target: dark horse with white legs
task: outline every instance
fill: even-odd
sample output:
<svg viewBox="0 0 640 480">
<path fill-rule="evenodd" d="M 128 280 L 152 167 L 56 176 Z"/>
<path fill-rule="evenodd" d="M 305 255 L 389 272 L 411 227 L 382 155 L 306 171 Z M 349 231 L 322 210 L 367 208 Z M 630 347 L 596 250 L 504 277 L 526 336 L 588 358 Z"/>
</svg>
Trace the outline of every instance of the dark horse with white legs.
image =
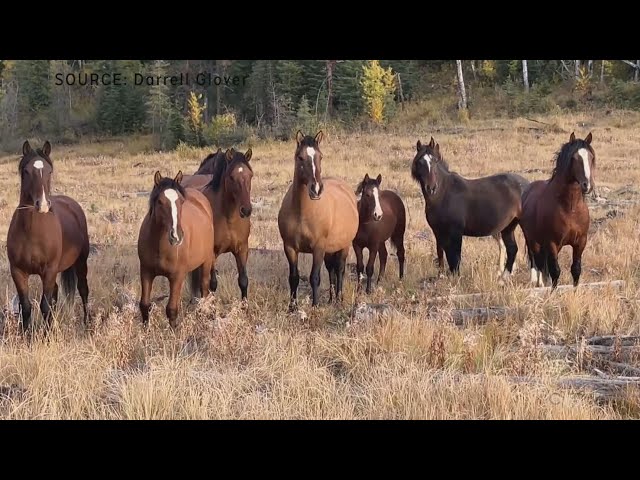
<svg viewBox="0 0 640 480">
<path fill-rule="evenodd" d="M 293 311 L 297 306 L 297 291 L 299 282 L 298 259 L 299 253 L 313 254 L 313 262 L 310 277 L 312 292 L 312 306 L 318 306 L 320 274 L 323 259 L 329 275 L 330 283 L 330 297 L 328 301 L 333 302 L 333 289 L 335 288 L 336 300 L 341 302 L 346 259 L 358 228 L 358 213 L 356 196 L 347 183 L 340 179 L 329 177 L 323 178 L 321 168 L 322 153 L 319 146 L 324 135 L 320 132 L 315 136 L 306 136 L 298 130 L 296 137 L 297 144 L 294 155 L 294 172 L 293 181 L 283 199 L 278 216 L 278 225 L 289 267 L 290 304 L 289 311 Z"/>
<path fill-rule="evenodd" d="M 474 179 L 467 179 L 456 173 L 450 171 L 440 152 L 439 146 L 432 137 L 430 143 L 424 146 L 419 140 L 416 147 L 417 152 L 412 163 L 411 172 L 412 178 L 419 183 L 424 197 L 426 218 L 435 236 L 439 263 L 441 272 L 443 267 L 443 252 L 446 256 L 450 271 L 459 274 L 463 236 L 476 237 L 492 236 L 497 240 L 500 248 L 498 267 L 499 282 L 502 283 L 511 274 L 518 249 L 514 233 L 522 212 L 521 196 L 529 181 L 518 175 L 505 173 Z"/>
<path fill-rule="evenodd" d="M 363 254 L 364 247 L 370 251 L 366 269 L 367 282 L 366 287 L 366 293 L 371 293 L 371 285 L 376 257 L 379 253 L 380 262 L 378 282 L 382 279 L 385 273 L 388 253 L 384 241 L 389 240 L 396 249 L 399 265 L 399 278 L 403 279 L 405 258 L 404 237 L 406 226 L 406 211 L 403 201 L 394 191 L 380 189 L 382 175 L 373 180 L 366 174 L 363 180 L 356 189 L 356 195 L 361 195 L 358 205 L 359 217 L 359 225 L 357 234 L 352 243 L 356 257 L 357 263 L 358 286 L 364 269 Z"/>
<path fill-rule="evenodd" d="M 57 303 L 58 295 L 57 274 L 61 272 L 63 292 L 72 305 L 76 287 L 83 303 L 85 326 L 89 321 L 88 302 L 87 261 L 89 254 L 89 238 L 85 214 L 77 202 L 67 196 L 50 194 L 53 163 L 50 157 L 51 146 L 48 140 L 41 149 L 33 150 L 27 141 L 23 145 L 23 155 L 18 166 L 21 180 L 19 205 L 13 215 L 7 237 L 7 250 L 11 273 L 22 309 L 22 330 L 30 329 L 31 305 L 28 294 L 28 280 L 30 275 L 37 275 L 41 278 L 43 289 L 40 307 L 48 329 L 52 319 L 51 307 Z"/>
<path fill-rule="evenodd" d="M 238 285 L 240 289 L 242 300 L 247 300 L 248 284 L 247 265 L 249 249 L 249 239 L 251 228 L 250 218 L 252 213 L 251 191 L 253 172 L 250 162 L 253 150 L 249 149 L 244 154 L 231 148 L 224 153 L 220 150 L 203 161 L 199 171 L 211 172 L 209 175 L 195 175 L 181 183 L 186 186 L 198 188 L 208 199 L 213 210 L 215 237 L 215 255 L 216 259 L 223 253 L 232 253 L 235 257 L 238 274 Z M 217 289 L 217 279 L 216 270 L 211 273 L 211 289 L 214 293 Z M 204 186 L 200 186 L 198 178 L 204 176 L 211 179 Z"/>
<path fill-rule="evenodd" d="M 592 137 L 590 132 L 584 140 L 578 139 L 573 132 L 568 142 L 563 145 L 557 154 L 554 169 L 550 180 L 533 181 L 523 197 L 523 213 L 521 225 L 526 241 L 531 271 L 531 282 L 540 287 L 551 279 L 553 289 L 557 287 L 560 271 L 558 255 L 563 246 L 568 245 L 572 247 L 573 260 L 571 270 L 574 286 L 578 285 L 581 272 L 581 257 L 586 246 L 590 220 L 589 209 L 583 197 L 594 189 L 593 177 L 596 161 L 595 151 L 591 145 Z"/>
</svg>

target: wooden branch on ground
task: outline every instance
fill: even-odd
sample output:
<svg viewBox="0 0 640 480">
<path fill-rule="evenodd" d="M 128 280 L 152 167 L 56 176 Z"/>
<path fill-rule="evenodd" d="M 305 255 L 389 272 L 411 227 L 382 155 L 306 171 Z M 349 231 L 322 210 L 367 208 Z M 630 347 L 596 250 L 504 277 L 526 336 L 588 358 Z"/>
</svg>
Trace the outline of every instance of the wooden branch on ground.
<svg viewBox="0 0 640 480">
<path fill-rule="evenodd" d="M 630 360 L 640 357 L 640 345 L 615 346 L 595 345 L 587 345 L 582 346 L 571 345 L 541 345 L 539 346 L 544 353 L 554 358 L 565 358 L 569 356 L 587 355 L 591 358 L 598 358 L 608 360 L 607 356 L 616 360 Z"/>
<path fill-rule="evenodd" d="M 612 346 L 616 344 L 616 343 L 622 346 L 629 346 L 640 345 L 640 336 L 624 336 L 609 335 L 605 336 L 597 336 L 587 339 L 587 345 L 593 345 Z"/>
<path fill-rule="evenodd" d="M 594 394 L 598 400 L 611 400 L 625 396 L 629 388 L 640 387 L 640 377 L 612 377 L 608 378 L 588 376 L 575 376 L 569 377 L 550 378 L 545 382 L 543 378 L 531 377 L 510 377 L 509 379 L 515 383 L 530 384 L 542 384 L 546 383 L 560 388 L 572 390 L 587 390 Z"/>
<path fill-rule="evenodd" d="M 614 281 L 597 282 L 581 284 L 576 288 L 571 285 L 559 285 L 554 293 L 558 293 L 575 290 L 588 289 L 593 289 L 609 287 L 620 289 L 625 287 L 626 282 L 622 280 L 612 280 Z M 495 290 L 486 292 L 478 293 L 453 295 L 446 297 L 437 297 L 433 300 L 439 301 L 450 300 L 471 300 L 482 299 L 491 294 L 500 292 Z M 537 295 L 551 291 L 551 287 L 536 287 L 528 290 L 530 296 Z"/>
<path fill-rule="evenodd" d="M 480 307 L 461 309 L 455 309 L 451 311 L 453 321 L 457 326 L 480 325 L 487 323 L 492 320 L 505 318 L 508 314 L 515 310 L 511 308 L 499 306 L 495 307 Z"/>
</svg>

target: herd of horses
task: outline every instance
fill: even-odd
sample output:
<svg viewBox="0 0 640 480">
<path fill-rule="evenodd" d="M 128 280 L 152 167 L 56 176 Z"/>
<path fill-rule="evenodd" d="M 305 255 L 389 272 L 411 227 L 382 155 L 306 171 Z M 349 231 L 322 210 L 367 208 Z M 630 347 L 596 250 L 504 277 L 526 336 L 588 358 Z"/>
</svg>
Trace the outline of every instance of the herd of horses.
<svg viewBox="0 0 640 480">
<path fill-rule="evenodd" d="M 557 154 L 551 178 L 532 182 L 514 173 L 501 173 L 470 180 L 450 170 L 433 136 L 427 145 L 418 140 L 409 173 L 423 192 L 426 219 L 434 234 L 440 273 L 444 273 L 444 255 L 451 274 L 459 274 L 463 237 L 493 237 L 499 245 L 498 280 L 502 285 L 512 272 L 518 249 L 514 233 L 519 224 L 524 234 L 533 285 L 557 287 L 560 271 L 557 254 L 566 244 L 573 248 L 571 271 L 574 287 L 579 283 L 582 255 L 586 244 L 590 221 L 585 196 L 594 189 L 593 176 L 596 162 L 591 133 L 579 140 L 573 133 Z M 174 178 L 155 173 L 147 212 L 141 224 L 138 239 L 141 291 L 139 306 L 143 325 L 148 324 L 152 283 L 158 275 L 169 279 L 170 293 L 165 312 L 172 328 L 177 327 L 180 296 L 185 282 L 190 284 L 192 298 L 204 298 L 217 290 L 216 260 L 221 254 L 232 253 L 236 260 L 241 300 L 247 301 L 248 284 L 247 265 L 251 220 L 252 149 L 243 154 L 233 148 L 207 155 L 194 175 L 183 175 L 180 170 Z M 289 268 L 290 312 L 296 310 L 299 279 L 298 254 L 311 254 L 313 261 L 309 279 L 313 307 L 319 304 L 320 273 L 323 261 L 330 277 L 329 303 L 342 300 L 346 260 L 351 247 L 357 258 L 358 289 L 366 272 L 366 292 L 370 294 L 376 257 L 380 261 L 378 282 L 384 275 L 388 254 L 385 241 L 396 247 L 400 279 L 404 277 L 406 208 L 398 193 L 381 188 L 382 175 L 372 178 L 367 173 L 355 189 L 342 179 L 322 175 L 322 131 L 313 136 L 297 132 L 293 161 L 294 177 L 281 203 L 277 222 Z M 65 298 L 73 304 L 76 288 L 82 300 L 85 324 L 89 322 L 87 268 L 89 239 L 86 216 L 78 203 L 66 195 L 51 195 L 51 181 L 54 168 L 49 141 L 35 151 L 26 140 L 18 168 L 21 181 L 19 204 L 13 215 L 7 237 L 7 254 L 20 305 L 23 332 L 31 328 L 31 310 L 28 288 L 29 275 L 38 275 L 42 282 L 41 311 L 48 330 L 52 320 L 52 310 L 58 303 L 58 273 Z M 363 249 L 370 251 L 365 271 Z"/>
</svg>

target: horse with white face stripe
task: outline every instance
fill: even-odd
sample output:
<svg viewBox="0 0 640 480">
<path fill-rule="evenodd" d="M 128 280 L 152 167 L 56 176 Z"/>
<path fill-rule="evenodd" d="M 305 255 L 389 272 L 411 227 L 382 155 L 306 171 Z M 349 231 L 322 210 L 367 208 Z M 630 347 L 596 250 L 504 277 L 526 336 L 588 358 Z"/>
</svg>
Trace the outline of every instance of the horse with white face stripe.
<svg viewBox="0 0 640 480">
<path fill-rule="evenodd" d="M 163 177 L 158 170 L 154 177 L 154 187 L 150 195 L 149 209 L 142 223 L 138 239 L 138 254 L 140 262 L 141 291 L 140 308 L 143 324 L 148 325 L 151 289 L 156 276 L 165 276 L 170 282 L 170 294 L 166 309 L 166 314 L 173 329 L 177 326 L 178 307 L 185 279 L 189 273 L 192 279 L 191 286 L 193 297 L 206 297 L 210 292 L 209 288 L 211 272 L 215 264 L 213 212 L 209 201 L 199 190 L 182 186 L 182 171 L 174 179 Z"/>
<path fill-rule="evenodd" d="M 558 255 L 563 246 L 568 245 L 572 247 L 573 259 L 571 269 L 574 287 L 578 285 L 581 272 L 581 257 L 586 246 L 590 222 L 589 209 L 584 197 L 594 190 L 593 174 L 596 160 L 595 152 L 591 144 L 593 138 L 590 132 L 584 140 L 577 139 L 573 132 L 568 142 L 563 145 L 556 156 L 555 167 L 550 179 L 533 182 L 523 196 L 523 214 L 521 225 L 526 241 L 531 271 L 531 282 L 540 287 L 550 281 L 553 288 L 557 286 L 560 274 Z"/>
<path fill-rule="evenodd" d="M 361 196 L 358 202 L 359 224 L 358 231 L 352 243 L 356 256 L 357 264 L 358 286 L 364 269 L 363 256 L 363 249 L 368 248 L 369 256 L 366 269 L 367 280 L 366 293 L 371 293 L 371 286 L 376 256 L 380 255 L 380 266 L 378 278 L 378 283 L 384 276 L 388 254 L 385 243 L 388 239 L 396 249 L 399 265 L 399 278 L 403 279 L 405 259 L 404 236 L 406 225 L 406 208 L 400 197 L 395 193 L 389 190 L 380 190 L 382 175 L 373 180 L 366 173 L 363 181 L 357 186 L 356 195 Z"/>
</svg>

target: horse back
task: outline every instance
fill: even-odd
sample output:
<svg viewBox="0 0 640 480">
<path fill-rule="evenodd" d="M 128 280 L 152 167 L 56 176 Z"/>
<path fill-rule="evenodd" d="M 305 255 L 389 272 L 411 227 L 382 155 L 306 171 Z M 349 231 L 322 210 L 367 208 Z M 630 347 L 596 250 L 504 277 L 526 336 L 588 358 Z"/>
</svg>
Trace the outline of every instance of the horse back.
<svg viewBox="0 0 640 480">
<path fill-rule="evenodd" d="M 191 187 L 185 188 L 186 196 L 186 201 L 183 208 L 185 207 L 189 208 L 193 212 L 192 214 L 195 218 L 202 217 L 213 224 L 213 212 L 211 204 L 208 198 L 199 189 Z"/>
<path fill-rule="evenodd" d="M 182 180 L 181 185 L 186 188 L 193 188 L 202 191 L 207 184 L 211 181 L 213 175 L 207 174 L 195 174 L 193 175 L 184 175 Z"/>
</svg>

